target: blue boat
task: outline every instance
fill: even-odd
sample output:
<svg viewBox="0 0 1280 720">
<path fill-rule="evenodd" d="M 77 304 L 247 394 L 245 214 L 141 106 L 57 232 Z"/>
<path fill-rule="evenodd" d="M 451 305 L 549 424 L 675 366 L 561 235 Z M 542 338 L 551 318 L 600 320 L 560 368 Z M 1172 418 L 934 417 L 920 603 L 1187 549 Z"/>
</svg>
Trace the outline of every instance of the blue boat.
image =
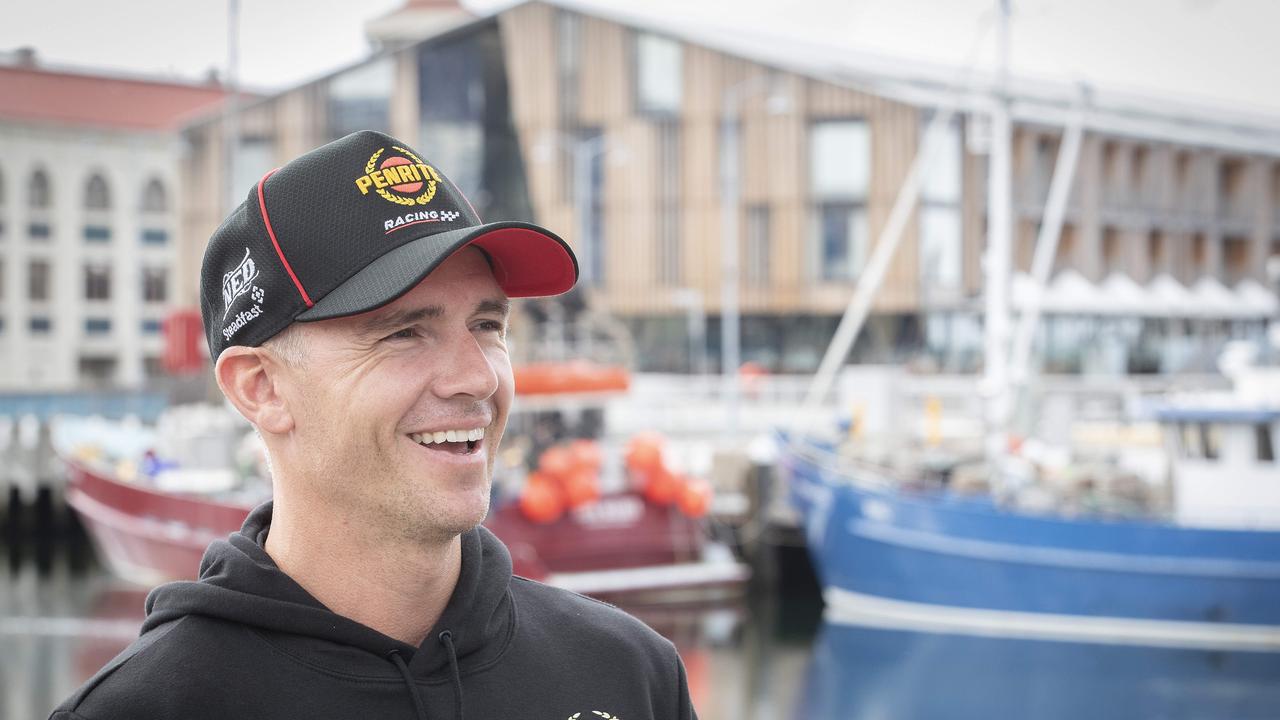
<svg viewBox="0 0 1280 720">
<path fill-rule="evenodd" d="M 1110 643 L 1280 651 L 1280 516 L 1270 504 L 1280 480 L 1272 444 L 1280 435 L 1280 413 L 1218 407 L 1206 415 L 1202 408 L 1169 406 L 1160 412 L 1174 455 L 1174 513 L 1168 518 L 1063 516 L 1031 513 L 999 505 L 988 497 L 959 497 L 942 488 L 914 491 L 876 469 L 849 464 L 831 445 L 814 441 L 789 444 L 780 461 L 793 503 L 801 510 L 809 550 L 824 590 L 828 621 L 984 635 Z M 1224 501 L 1203 514 L 1193 501 L 1202 496 Z M 1226 528 L 1232 507 L 1247 521 Z M 1236 493 L 1260 490 L 1255 501 Z M 1218 493 L 1195 489 L 1216 482 Z"/>
</svg>

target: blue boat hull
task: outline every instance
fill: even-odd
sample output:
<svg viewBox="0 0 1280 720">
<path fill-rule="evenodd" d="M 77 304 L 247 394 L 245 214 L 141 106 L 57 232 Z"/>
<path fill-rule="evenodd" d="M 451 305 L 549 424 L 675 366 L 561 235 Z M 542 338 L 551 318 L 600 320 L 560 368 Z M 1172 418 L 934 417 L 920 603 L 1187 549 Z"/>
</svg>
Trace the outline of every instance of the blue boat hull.
<svg viewBox="0 0 1280 720">
<path fill-rule="evenodd" d="M 803 513 L 810 553 L 825 590 L 840 597 L 874 598 L 924 606 L 1074 618 L 1104 618 L 1193 623 L 1202 628 L 1216 626 L 1280 626 L 1280 532 L 1200 529 L 1136 520 L 1070 519 L 1010 512 L 983 501 L 958 499 L 944 494 L 917 494 L 877 488 L 812 459 L 810 454 L 785 453 L 783 463 L 793 500 Z"/>
</svg>

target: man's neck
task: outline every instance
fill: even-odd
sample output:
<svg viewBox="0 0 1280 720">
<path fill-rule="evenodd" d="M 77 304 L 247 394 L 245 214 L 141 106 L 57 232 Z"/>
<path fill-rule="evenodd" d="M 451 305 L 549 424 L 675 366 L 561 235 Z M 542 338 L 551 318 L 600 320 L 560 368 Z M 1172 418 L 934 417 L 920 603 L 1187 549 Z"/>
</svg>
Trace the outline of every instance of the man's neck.
<svg viewBox="0 0 1280 720">
<path fill-rule="evenodd" d="M 457 536 L 438 544 L 391 542 L 345 522 L 327 519 L 322 511 L 277 499 L 265 548 L 278 567 L 332 611 L 415 647 L 421 644 L 442 613 L 456 585 L 461 566 L 461 542 Z"/>
</svg>

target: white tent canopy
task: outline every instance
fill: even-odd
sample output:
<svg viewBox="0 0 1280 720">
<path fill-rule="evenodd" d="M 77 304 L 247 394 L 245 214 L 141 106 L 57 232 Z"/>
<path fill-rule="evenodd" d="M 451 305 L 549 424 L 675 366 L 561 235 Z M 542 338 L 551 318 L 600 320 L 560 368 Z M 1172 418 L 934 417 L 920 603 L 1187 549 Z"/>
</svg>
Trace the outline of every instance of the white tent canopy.
<svg viewBox="0 0 1280 720">
<path fill-rule="evenodd" d="M 1106 305 L 1105 314 L 1114 315 L 1150 317 L 1162 315 L 1162 307 L 1158 299 L 1126 274 L 1120 273 L 1112 273 L 1101 283 L 1101 292 Z"/>
<path fill-rule="evenodd" d="M 1057 275 L 1041 292 L 1041 309 L 1044 314 L 1088 316 L 1217 319 L 1246 319 L 1271 317 L 1280 314 L 1280 298 L 1254 280 L 1242 281 L 1234 291 L 1215 278 L 1203 277 L 1190 289 L 1168 274 L 1160 274 L 1144 287 L 1124 273 L 1112 273 L 1099 284 L 1092 283 L 1076 270 L 1065 270 Z M 1018 272 L 1012 277 L 1011 300 L 1014 308 L 1024 311 L 1028 309 L 1039 291 L 1030 275 Z"/>
<path fill-rule="evenodd" d="M 1235 294 L 1239 299 L 1241 305 L 1249 311 L 1251 316 L 1262 317 L 1274 317 L 1280 310 L 1280 300 L 1277 296 L 1255 280 L 1249 279 L 1238 284 L 1235 289 Z"/>
<path fill-rule="evenodd" d="M 1199 310 L 1197 297 L 1187 288 L 1171 276 L 1167 274 L 1160 274 L 1151 281 L 1148 286 L 1148 292 L 1161 308 L 1160 315 L 1165 317 L 1182 318 L 1197 316 Z"/>
<path fill-rule="evenodd" d="M 1247 310 L 1239 297 L 1220 281 L 1213 277 L 1207 276 L 1200 278 L 1193 286 L 1191 290 L 1199 306 L 1199 313 L 1201 317 L 1222 318 L 1234 318 L 1249 317 L 1255 315 Z"/>
</svg>

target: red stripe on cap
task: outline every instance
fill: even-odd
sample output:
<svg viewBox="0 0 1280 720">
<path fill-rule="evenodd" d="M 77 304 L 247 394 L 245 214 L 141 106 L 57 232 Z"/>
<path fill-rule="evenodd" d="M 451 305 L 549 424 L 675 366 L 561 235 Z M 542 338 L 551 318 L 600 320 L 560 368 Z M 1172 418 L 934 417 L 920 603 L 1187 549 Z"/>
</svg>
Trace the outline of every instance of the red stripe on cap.
<svg viewBox="0 0 1280 720">
<path fill-rule="evenodd" d="M 279 169 L 270 170 L 258 183 L 257 192 L 261 213 L 265 227 L 281 262 L 309 309 L 315 304 L 309 297 L 285 256 L 278 242 L 267 212 L 264 195 L 264 186 L 267 179 Z"/>
</svg>

